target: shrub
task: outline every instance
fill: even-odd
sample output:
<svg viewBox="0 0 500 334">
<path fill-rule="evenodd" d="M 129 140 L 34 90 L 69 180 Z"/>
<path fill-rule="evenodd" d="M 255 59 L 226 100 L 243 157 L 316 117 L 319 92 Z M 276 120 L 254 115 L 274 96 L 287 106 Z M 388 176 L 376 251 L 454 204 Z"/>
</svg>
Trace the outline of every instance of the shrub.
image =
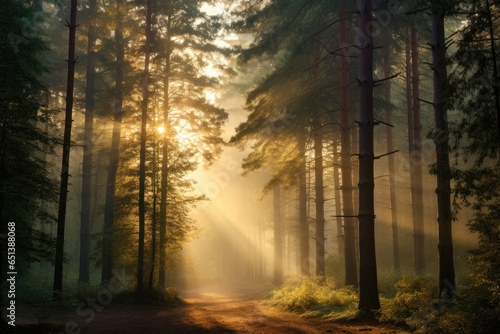
<svg viewBox="0 0 500 334">
<path fill-rule="evenodd" d="M 496 333 L 500 327 L 500 314 L 491 301 L 491 296 L 490 291 L 487 286 L 475 285 L 470 285 L 460 289 L 457 295 L 455 305 L 447 310 L 445 313 L 428 326 L 426 333 L 459 334 L 483 334 Z"/>
<path fill-rule="evenodd" d="M 414 327 L 422 327 L 421 321 L 426 322 L 432 321 L 430 318 L 437 316 L 431 307 L 434 292 L 437 292 L 438 287 L 434 280 L 428 277 L 415 276 L 417 277 L 405 277 L 396 283 L 395 287 L 397 292 L 395 297 L 391 300 L 387 299 L 382 299 L 382 307 L 380 315 L 380 320 L 399 324 L 405 324 Z"/>
<path fill-rule="evenodd" d="M 324 282 L 321 277 L 290 276 L 280 289 L 273 291 L 270 303 L 281 308 L 301 313 L 307 316 L 319 316 L 328 314 L 337 311 L 344 310 L 357 303 L 357 293 L 350 288 L 336 288 L 332 280 Z"/>
</svg>

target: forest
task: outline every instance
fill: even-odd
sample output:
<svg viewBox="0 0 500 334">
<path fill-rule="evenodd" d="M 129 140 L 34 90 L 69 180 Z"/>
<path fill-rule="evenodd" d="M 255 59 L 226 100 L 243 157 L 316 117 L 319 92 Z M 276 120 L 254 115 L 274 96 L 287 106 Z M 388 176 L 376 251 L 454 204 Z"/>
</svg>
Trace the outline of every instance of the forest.
<svg viewBox="0 0 500 334">
<path fill-rule="evenodd" d="M 1 0 L 0 13 L 0 296 L 2 333 L 375 333 L 498 333 L 500 326 L 500 78 L 499 70 L 500 0 L 327 0 Z"/>
</svg>

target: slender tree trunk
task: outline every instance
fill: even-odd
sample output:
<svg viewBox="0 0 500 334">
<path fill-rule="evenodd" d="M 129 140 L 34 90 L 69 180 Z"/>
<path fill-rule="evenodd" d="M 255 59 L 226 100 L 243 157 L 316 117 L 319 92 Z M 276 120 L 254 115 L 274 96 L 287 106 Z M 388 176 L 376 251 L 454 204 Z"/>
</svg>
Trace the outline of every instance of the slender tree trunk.
<svg viewBox="0 0 500 334">
<path fill-rule="evenodd" d="M 298 134 L 298 149 L 301 155 L 300 157 L 299 184 L 299 227 L 300 249 L 300 270 L 303 275 L 310 275 L 309 256 L 309 228 L 307 210 L 307 205 L 306 164 L 305 156 L 306 146 L 305 134 L 303 131 Z"/>
<path fill-rule="evenodd" d="M 96 60 L 95 44 L 96 36 L 96 21 L 97 11 L 96 0 L 89 0 L 88 27 L 87 58 L 86 83 L 84 141 L 84 152 L 82 168 L 82 195 L 80 214 L 80 253 L 79 282 L 88 284 L 90 277 L 90 267 L 89 263 L 90 253 L 90 227 L 91 221 L 90 217 L 91 197 L 92 168 L 93 148 L 93 128 L 95 72 Z"/>
<path fill-rule="evenodd" d="M 439 255 L 439 286 L 441 294 L 451 295 L 455 288 L 455 277 L 453 251 L 452 227 L 450 176 L 449 149 L 446 90 L 447 80 L 446 53 L 444 21 L 444 13 L 434 8 L 431 15 L 432 21 L 432 46 L 434 78 L 434 110 L 436 131 L 434 134 L 434 140 L 436 148 L 437 193 L 438 211 L 438 219 L 439 241 L 438 245 Z"/>
<path fill-rule="evenodd" d="M 171 15 L 168 14 L 166 33 L 165 65 L 164 84 L 164 106 L 163 125 L 164 129 L 163 136 L 162 159 L 161 180 L 160 191 L 161 189 L 160 208 L 160 214 L 159 251 L 159 285 L 162 289 L 166 283 L 165 271 L 166 273 L 166 247 L 167 213 L 168 181 L 168 147 L 169 143 L 168 136 L 170 124 L 169 123 L 170 101 L 169 95 L 170 83 L 170 72 L 171 42 L 170 38 L 171 26 Z"/>
<path fill-rule="evenodd" d="M 359 191 L 357 186 L 359 182 L 359 176 L 358 178 L 359 170 L 359 161 L 355 160 L 351 162 L 352 185 L 353 207 L 353 213 L 357 213 L 359 209 L 358 207 L 359 197 Z M 351 126 L 351 153 L 355 154 L 359 152 L 358 137 L 359 136 L 357 124 L 353 125 L 355 126 Z M 354 219 L 354 242 L 355 246 L 356 268 L 360 267 L 359 266 L 360 259 L 359 256 L 359 228 Z"/>
<path fill-rule="evenodd" d="M 411 51 L 410 34 L 408 34 L 408 39 L 406 43 L 405 53 L 405 57 L 406 93 L 406 101 L 408 132 L 409 163 L 410 167 L 411 194 L 412 200 L 412 220 L 415 220 L 413 205 L 414 197 L 415 199 L 414 190 L 414 175 L 412 171 L 414 170 L 413 164 L 414 162 L 411 158 L 414 146 L 413 141 L 414 138 L 413 133 L 414 126 L 413 125 L 413 118 L 412 97 L 411 62 Z"/>
<path fill-rule="evenodd" d="M 413 149 L 410 157 L 413 161 L 414 186 L 414 197 L 413 207 L 415 211 L 414 232 L 414 241 L 415 269 L 416 273 L 421 273 L 425 272 L 425 245 L 424 222 L 423 190 L 422 183 L 422 167 L 421 136 L 420 110 L 419 77 L 418 39 L 417 29 L 411 28 L 411 45 L 412 67 L 412 80 L 413 128 Z"/>
<path fill-rule="evenodd" d="M 273 284 L 277 285 L 281 285 L 283 282 L 283 247 L 282 232 L 281 209 L 281 196 L 280 185 L 278 184 L 273 187 L 274 214 L 274 271 Z"/>
<path fill-rule="evenodd" d="M 101 203 L 99 196 L 101 192 L 100 181 L 101 183 L 102 165 L 101 163 L 96 161 L 96 165 L 94 182 L 93 183 L 92 208 L 91 210 L 92 214 L 91 218 L 94 222 L 99 215 L 98 208 L 98 206 L 102 204 Z M 92 229 L 92 224 L 91 226 L 91 231 Z"/>
<path fill-rule="evenodd" d="M 334 143 L 333 147 L 334 151 L 333 154 L 334 164 L 333 168 L 334 188 L 335 205 L 336 225 L 336 233 L 338 248 L 338 252 L 340 258 L 344 255 L 344 235 L 343 228 L 342 209 L 340 187 L 340 177 L 339 173 L 340 161 L 340 155 L 337 149 L 338 147 L 338 140 L 336 137 L 333 142 Z"/>
<path fill-rule="evenodd" d="M 157 245 L 156 247 L 157 213 L 157 190 L 158 192 L 157 181 L 158 172 L 157 169 L 157 143 L 156 138 L 153 147 L 153 164 L 152 179 L 153 193 L 152 214 L 151 237 L 151 266 L 148 285 L 148 290 L 151 291 L 153 290 L 154 277 L 156 260 L 156 253 Z"/>
<path fill-rule="evenodd" d="M 64 258 L 64 243 L 65 225 L 67 201 L 71 140 L 72 117 L 73 105 L 74 77 L 75 65 L 76 61 L 75 56 L 75 46 L 76 34 L 77 0 L 71 0 L 70 21 L 68 25 L 69 29 L 69 42 L 67 63 L 68 63 L 67 83 L 65 121 L 63 144 L 63 149 L 59 203 L 57 223 L 57 231 L 55 257 L 55 263 L 53 289 L 53 295 L 55 299 L 60 300 L 62 296 L 63 266 Z"/>
<path fill-rule="evenodd" d="M 114 118 L 110 153 L 109 156 L 109 163 L 107 173 L 105 203 L 103 233 L 103 251 L 102 255 L 103 261 L 101 275 L 101 284 L 105 284 L 111 280 L 112 276 L 113 240 L 114 212 L 116 181 L 118 168 L 121 133 L 121 129 L 123 114 L 123 85 L 124 47 L 122 26 L 123 24 L 123 15 L 124 7 L 123 0 L 116 0 L 116 24 L 115 35 L 116 55 L 114 104 L 113 117 Z"/>
<path fill-rule="evenodd" d="M 326 278 L 325 273 L 325 221 L 324 202 L 325 204 L 324 196 L 323 167 L 323 136 L 321 128 L 321 122 L 318 113 L 316 113 L 315 118 L 313 122 L 314 126 L 313 126 L 315 161 L 314 165 L 315 181 L 315 209 L 316 231 L 316 275 Z"/>
<path fill-rule="evenodd" d="M 394 157 L 391 153 L 388 157 L 389 185 L 391 213 L 393 244 L 394 268 L 397 273 L 400 273 L 399 235 L 398 219 L 397 214 L 397 200 L 396 195 L 395 172 L 395 166 Z M 386 116 L 386 122 L 392 125 L 391 89 L 391 81 L 387 80 L 385 83 L 385 102 L 387 103 Z M 385 43 L 384 48 L 384 77 L 387 78 L 391 76 L 391 69 L 389 53 L 390 51 L 390 47 L 389 43 Z M 389 126 L 386 127 L 387 152 L 394 152 L 393 141 L 393 128 Z"/>
<path fill-rule="evenodd" d="M 258 261 L 258 274 L 259 272 L 258 278 L 261 279 L 264 277 L 264 260 L 263 255 L 265 252 L 265 246 L 264 242 L 265 234 L 264 223 L 264 219 L 260 219 L 259 221 L 258 228 L 258 246 L 259 244 L 258 251 L 259 249 L 258 256 L 259 256 Z"/>
<path fill-rule="evenodd" d="M 355 235 L 356 225 L 354 217 L 353 198 L 352 170 L 351 155 L 351 135 L 350 112 L 349 62 L 349 60 L 345 54 L 340 60 L 341 111 L 341 164 L 342 186 L 342 195 L 344 222 L 345 285 L 358 286 L 356 252 L 356 244 Z M 341 2 L 340 17 L 342 17 L 340 24 L 340 45 L 348 45 L 348 33 L 349 17 L 346 10 L 344 2 Z"/>
<path fill-rule="evenodd" d="M 359 22 L 360 31 L 366 32 L 365 40 L 360 42 L 359 65 L 359 81 L 360 85 L 359 102 L 359 114 L 360 118 L 359 141 L 360 148 L 359 155 L 359 213 L 360 277 L 360 290 L 359 309 L 368 311 L 380 308 L 378 293 L 374 227 L 375 216 L 374 211 L 374 155 L 373 134 L 374 130 L 373 107 L 373 43 L 370 29 L 373 19 L 371 0 L 358 0 Z"/>
<path fill-rule="evenodd" d="M 417 220 L 417 216 L 416 197 L 417 199 L 416 190 L 415 167 L 415 160 L 413 159 L 415 146 L 414 143 L 414 129 L 413 100 L 412 77 L 412 68 L 411 45 L 411 31 L 408 31 L 406 44 L 405 47 L 405 52 L 406 96 L 407 117 L 408 135 L 408 142 L 409 156 L 408 154 L 409 163 L 411 202 L 411 209 L 413 229 L 414 251 L 414 265 L 416 262 L 417 254 L 415 245 L 416 245 L 415 223 Z"/>
<path fill-rule="evenodd" d="M 145 43 L 145 56 L 144 73 L 142 89 L 142 98 L 141 111 L 142 115 L 141 122 L 141 131 L 139 185 L 139 229 L 138 252 L 138 265 L 136 295 L 139 302 L 142 298 L 143 290 L 144 260 L 144 245 L 145 223 L 145 197 L 146 159 L 147 122 L 149 95 L 149 72 L 150 54 L 151 32 L 151 0 L 147 0 L 146 5 L 146 23 L 145 34 L 146 38 Z"/>
</svg>

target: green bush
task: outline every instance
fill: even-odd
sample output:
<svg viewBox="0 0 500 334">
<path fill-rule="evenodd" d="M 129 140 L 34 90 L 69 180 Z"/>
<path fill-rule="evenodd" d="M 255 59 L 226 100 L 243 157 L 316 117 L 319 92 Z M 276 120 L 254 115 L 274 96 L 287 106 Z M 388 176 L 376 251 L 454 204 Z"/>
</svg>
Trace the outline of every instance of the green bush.
<svg viewBox="0 0 500 334">
<path fill-rule="evenodd" d="M 436 282 L 428 277 L 415 276 L 417 277 L 404 277 L 395 284 L 396 292 L 396 296 L 392 299 L 382 299 L 382 306 L 380 314 L 380 320 L 393 323 L 409 325 L 411 327 L 422 327 L 422 322 L 428 322 L 436 315 L 431 307 L 434 294 L 438 289 Z"/>
<path fill-rule="evenodd" d="M 500 314 L 491 301 L 491 294 L 488 287 L 479 285 L 469 285 L 460 289 L 457 294 L 455 305 L 446 310 L 444 314 L 438 318 L 427 327 L 426 333 L 459 334 L 483 334 L 496 333 L 500 327 Z"/>
<path fill-rule="evenodd" d="M 356 292 L 349 288 L 336 288 L 335 284 L 331 280 L 324 281 L 319 277 L 292 276 L 278 289 L 273 291 L 270 303 L 281 308 L 301 313 L 307 316 L 316 316 L 325 315 L 337 311 L 341 311 L 349 308 L 356 304 L 358 299 Z"/>
</svg>

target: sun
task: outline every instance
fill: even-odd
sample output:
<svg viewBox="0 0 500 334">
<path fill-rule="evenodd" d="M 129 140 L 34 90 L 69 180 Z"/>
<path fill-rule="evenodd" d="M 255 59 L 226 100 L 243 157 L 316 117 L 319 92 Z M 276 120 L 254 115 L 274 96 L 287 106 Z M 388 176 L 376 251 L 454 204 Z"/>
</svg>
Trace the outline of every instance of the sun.
<svg viewBox="0 0 500 334">
<path fill-rule="evenodd" d="M 173 139 L 180 144 L 181 147 L 185 147 L 192 146 L 197 139 L 198 138 L 197 134 L 192 131 L 191 124 L 186 120 L 182 120 L 173 125 L 171 130 L 167 134 L 163 125 L 156 126 L 156 133 L 160 136 L 173 136 Z"/>
</svg>

